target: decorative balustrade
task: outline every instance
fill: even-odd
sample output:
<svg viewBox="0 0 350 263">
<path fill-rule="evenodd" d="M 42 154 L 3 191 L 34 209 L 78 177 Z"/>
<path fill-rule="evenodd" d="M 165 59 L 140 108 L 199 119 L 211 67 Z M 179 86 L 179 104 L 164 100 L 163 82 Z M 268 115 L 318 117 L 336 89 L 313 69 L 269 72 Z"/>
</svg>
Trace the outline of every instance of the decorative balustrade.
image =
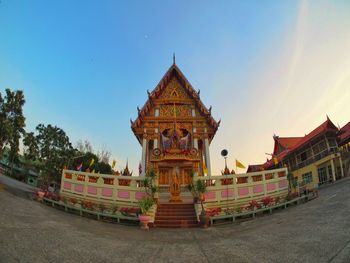
<svg viewBox="0 0 350 263">
<path fill-rule="evenodd" d="M 282 168 L 280 169 L 270 170 L 244 174 L 238 174 L 218 176 L 214 176 L 196 177 L 195 180 L 202 180 L 206 182 L 207 188 L 205 195 L 205 203 L 209 206 L 221 206 L 220 203 L 235 203 L 239 204 L 246 203 L 250 200 L 257 199 L 267 196 L 280 196 L 287 195 L 288 189 L 287 172 L 288 174 L 287 168 Z"/>
<path fill-rule="evenodd" d="M 208 188 L 205 194 L 205 203 L 207 207 L 222 207 L 225 203 L 231 206 L 238 206 L 243 204 L 247 204 L 250 200 L 257 199 L 267 196 L 286 196 L 288 190 L 287 171 L 286 167 L 280 169 L 263 171 L 245 174 L 214 176 L 196 176 L 195 180 L 204 180 Z M 74 197 L 78 199 L 85 199 L 97 202 L 104 202 L 114 204 L 120 204 L 127 206 L 137 206 L 137 203 L 146 195 L 142 186 L 145 177 L 121 176 L 98 174 L 68 170 L 63 170 L 61 182 L 61 195 L 69 197 Z"/>
<path fill-rule="evenodd" d="M 142 187 L 142 181 L 146 178 L 141 176 L 137 177 L 129 176 L 120 176 L 90 173 L 67 170 L 63 170 L 61 182 L 61 195 L 65 196 L 74 197 L 78 199 L 88 199 L 102 202 L 125 203 L 129 203 L 130 206 L 136 206 L 138 201 L 142 199 L 145 195 L 144 189 Z"/>
</svg>

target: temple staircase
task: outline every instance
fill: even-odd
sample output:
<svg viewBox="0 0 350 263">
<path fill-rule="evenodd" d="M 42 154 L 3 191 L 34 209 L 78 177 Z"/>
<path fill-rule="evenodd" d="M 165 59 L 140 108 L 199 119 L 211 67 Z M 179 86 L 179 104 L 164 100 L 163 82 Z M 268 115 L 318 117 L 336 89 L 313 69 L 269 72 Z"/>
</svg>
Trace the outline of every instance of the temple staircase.
<svg viewBox="0 0 350 263">
<path fill-rule="evenodd" d="M 193 203 L 162 203 L 158 205 L 157 212 L 155 218 L 154 226 L 160 228 L 184 228 L 195 227 L 199 226 L 198 223 Z"/>
</svg>

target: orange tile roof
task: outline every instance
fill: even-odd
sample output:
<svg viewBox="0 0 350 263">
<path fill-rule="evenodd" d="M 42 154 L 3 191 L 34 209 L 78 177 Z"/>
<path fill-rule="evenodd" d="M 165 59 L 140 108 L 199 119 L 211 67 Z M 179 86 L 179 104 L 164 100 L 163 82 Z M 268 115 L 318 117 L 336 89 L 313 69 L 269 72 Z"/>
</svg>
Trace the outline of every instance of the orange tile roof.
<svg viewBox="0 0 350 263">
<path fill-rule="evenodd" d="M 287 146 L 287 150 L 285 150 L 281 152 L 274 156 L 278 161 L 279 162 L 289 154 L 295 151 L 300 148 L 313 139 L 322 134 L 328 130 L 333 130 L 337 131 L 338 129 L 331 121 L 327 116 L 327 120 L 308 134 L 303 137 L 278 137 L 276 136 L 274 149 L 274 153 L 275 153 L 276 147 L 276 140 L 283 146 Z M 264 169 L 268 168 L 274 165 L 274 161 L 272 157 L 270 160 L 269 160 L 263 165 Z"/>
<path fill-rule="evenodd" d="M 339 131 L 339 140 L 340 138 L 339 144 L 342 145 L 346 140 L 350 139 L 350 122 L 347 123 L 347 124 L 342 127 Z"/>
<path fill-rule="evenodd" d="M 276 136 L 274 137 L 275 141 L 275 144 L 273 154 L 274 155 L 280 154 L 276 151 L 278 151 L 278 144 L 282 145 L 283 147 L 283 148 L 291 150 L 302 138 L 303 137 L 280 137 Z"/>
</svg>

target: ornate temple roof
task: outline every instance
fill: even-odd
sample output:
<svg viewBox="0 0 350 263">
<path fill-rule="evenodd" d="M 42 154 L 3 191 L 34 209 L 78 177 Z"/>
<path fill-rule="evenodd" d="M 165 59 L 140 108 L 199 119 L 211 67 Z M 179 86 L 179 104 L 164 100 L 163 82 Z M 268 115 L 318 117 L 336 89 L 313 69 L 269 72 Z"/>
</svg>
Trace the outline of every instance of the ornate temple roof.
<svg viewBox="0 0 350 263">
<path fill-rule="evenodd" d="M 136 129 L 142 127 L 144 117 L 148 115 L 153 108 L 154 107 L 153 103 L 155 99 L 159 98 L 159 97 L 172 79 L 174 77 L 176 77 L 188 94 L 191 99 L 195 102 L 195 106 L 202 116 L 204 116 L 209 126 L 212 127 L 213 133 L 209 136 L 212 138 L 216 132 L 220 124 L 220 121 L 217 122 L 211 115 L 211 106 L 209 109 L 204 105 L 200 99 L 200 91 L 197 92 L 192 86 L 178 67 L 175 62 L 172 65 L 165 74 L 161 80 L 152 92 L 147 91 L 148 93 L 148 99 L 144 105 L 140 110 L 138 107 L 138 116 L 135 121 L 130 120 L 131 122 L 131 127 L 136 136 Z"/>
<path fill-rule="evenodd" d="M 126 166 L 122 172 L 121 175 L 124 176 L 132 176 L 132 172 L 130 172 L 128 167 L 128 163 L 127 161 Z"/>
</svg>

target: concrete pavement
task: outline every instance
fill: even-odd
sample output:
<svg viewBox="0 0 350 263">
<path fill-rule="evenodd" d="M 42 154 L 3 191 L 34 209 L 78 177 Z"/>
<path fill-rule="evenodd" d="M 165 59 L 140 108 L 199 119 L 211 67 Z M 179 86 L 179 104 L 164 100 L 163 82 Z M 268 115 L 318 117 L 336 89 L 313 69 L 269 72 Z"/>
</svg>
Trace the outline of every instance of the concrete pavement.
<svg viewBox="0 0 350 263">
<path fill-rule="evenodd" d="M 334 184 L 320 189 L 319 198 L 305 204 L 289 208 L 276 213 L 245 222 L 212 227 L 208 229 L 152 229 L 148 231 L 142 231 L 135 227 L 105 223 L 81 217 L 48 207 L 40 203 L 19 197 L 13 192 L 9 192 L 5 189 L 0 191 L 0 262 L 154 262 L 350 262 L 350 178 L 346 178 Z"/>
</svg>

